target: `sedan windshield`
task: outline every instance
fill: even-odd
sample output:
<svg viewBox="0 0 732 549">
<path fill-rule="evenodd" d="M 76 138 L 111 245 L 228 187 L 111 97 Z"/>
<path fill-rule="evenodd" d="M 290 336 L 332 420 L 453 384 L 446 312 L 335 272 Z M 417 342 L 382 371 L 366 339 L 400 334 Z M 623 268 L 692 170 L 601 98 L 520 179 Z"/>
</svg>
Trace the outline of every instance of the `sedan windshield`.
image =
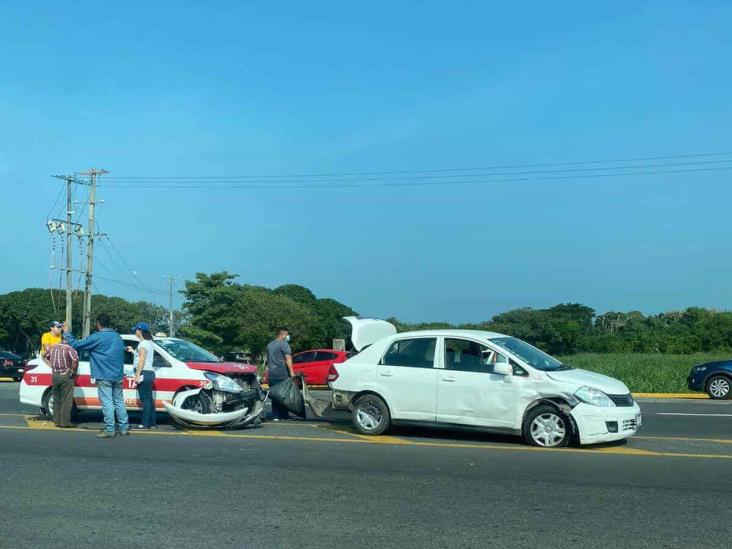
<svg viewBox="0 0 732 549">
<path fill-rule="evenodd" d="M 491 342 L 516 355 L 529 365 L 539 370 L 546 371 L 566 370 L 571 368 L 546 353 L 531 345 L 521 340 L 511 337 L 500 337 L 498 338 L 492 338 Z"/>
<path fill-rule="evenodd" d="M 216 356 L 202 348 L 190 342 L 179 339 L 159 339 L 154 342 L 177 359 L 184 362 L 221 362 Z"/>
</svg>

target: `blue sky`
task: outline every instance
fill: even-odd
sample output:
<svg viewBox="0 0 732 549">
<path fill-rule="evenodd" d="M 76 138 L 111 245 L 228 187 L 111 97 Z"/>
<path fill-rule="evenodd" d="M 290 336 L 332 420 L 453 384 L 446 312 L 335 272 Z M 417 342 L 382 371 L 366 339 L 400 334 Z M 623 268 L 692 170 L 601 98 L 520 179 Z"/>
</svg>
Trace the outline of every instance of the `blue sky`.
<svg viewBox="0 0 732 549">
<path fill-rule="evenodd" d="M 241 275 L 241 281 L 270 286 L 291 282 L 309 286 L 317 295 L 341 300 L 365 315 L 421 320 L 478 321 L 510 308 L 580 301 L 597 309 L 655 312 L 694 305 L 732 309 L 730 234 L 731 171 L 513 182 L 326 189 L 144 189 L 124 176 L 213 176 L 425 170 L 689 154 L 732 150 L 730 4 L 725 2 L 567 2 L 563 3 L 413 2 L 128 2 L 124 3 L 7 1 L 0 19 L 0 172 L 4 230 L 0 234 L 0 292 L 49 284 L 50 238 L 43 225 L 61 185 L 49 175 L 100 166 L 112 172 L 100 190 L 100 224 L 136 276 L 117 266 L 100 250 L 97 273 L 161 291 L 166 286 L 160 275 L 228 270 Z M 96 286 L 105 293 L 164 302 L 164 297 L 99 279 Z"/>
</svg>

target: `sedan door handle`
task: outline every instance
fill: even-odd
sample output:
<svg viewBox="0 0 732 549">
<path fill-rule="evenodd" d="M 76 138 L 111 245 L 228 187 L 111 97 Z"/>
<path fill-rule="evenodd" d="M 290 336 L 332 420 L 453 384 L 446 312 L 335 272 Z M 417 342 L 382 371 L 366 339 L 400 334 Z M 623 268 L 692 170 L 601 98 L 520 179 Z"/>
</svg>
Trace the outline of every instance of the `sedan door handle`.
<svg viewBox="0 0 732 549">
<path fill-rule="evenodd" d="M 442 377 L 441 380 L 447 382 L 454 382 L 456 381 L 455 377 Z"/>
<path fill-rule="evenodd" d="M 387 377 L 391 377 L 394 375 L 393 372 L 385 371 L 380 371 L 379 374 L 380 376 Z"/>
</svg>

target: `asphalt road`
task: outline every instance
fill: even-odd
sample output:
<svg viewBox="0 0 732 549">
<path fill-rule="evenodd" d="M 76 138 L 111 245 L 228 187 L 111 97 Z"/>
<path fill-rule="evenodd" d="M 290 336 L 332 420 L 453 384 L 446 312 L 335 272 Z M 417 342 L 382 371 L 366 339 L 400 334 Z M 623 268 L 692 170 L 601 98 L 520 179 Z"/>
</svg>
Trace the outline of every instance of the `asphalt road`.
<svg viewBox="0 0 732 549">
<path fill-rule="evenodd" d="M 531 449 L 514 439 L 476 433 L 403 428 L 380 438 L 356 436 L 340 415 L 331 422 L 290 422 L 234 432 L 183 432 L 164 424 L 156 434 L 137 433 L 123 439 L 97 440 L 89 429 L 59 431 L 32 416 L 37 411 L 17 404 L 17 384 L 0 383 L 0 456 L 3 474 L 0 484 L 0 546 L 15 547 L 324 547 L 328 546 L 399 547 L 727 547 L 732 535 L 732 402 L 642 401 L 646 425 L 626 444 L 563 450 Z M 82 427 L 97 428 L 98 414 L 84 414 Z"/>
</svg>

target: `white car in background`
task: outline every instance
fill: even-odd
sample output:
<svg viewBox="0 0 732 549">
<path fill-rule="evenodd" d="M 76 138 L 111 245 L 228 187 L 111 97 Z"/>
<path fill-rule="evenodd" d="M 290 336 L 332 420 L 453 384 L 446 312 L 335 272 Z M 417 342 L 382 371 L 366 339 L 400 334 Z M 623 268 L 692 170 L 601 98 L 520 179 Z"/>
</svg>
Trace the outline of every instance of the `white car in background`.
<svg viewBox="0 0 732 549">
<path fill-rule="evenodd" d="M 397 333 L 393 325 L 381 320 L 348 318 L 353 328 L 352 342 L 359 354 L 343 363 L 332 367 L 329 379 L 334 409 L 351 409 L 355 429 L 365 435 L 381 435 L 395 422 L 418 422 L 430 424 L 472 426 L 495 432 L 521 435 L 528 444 L 545 447 L 562 447 L 574 440 L 583 445 L 621 440 L 635 434 L 642 421 L 641 411 L 625 384 L 613 378 L 566 365 L 528 343 L 513 337 L 493 332 L 466 330 L 438 330 Z"/>
</svg>

